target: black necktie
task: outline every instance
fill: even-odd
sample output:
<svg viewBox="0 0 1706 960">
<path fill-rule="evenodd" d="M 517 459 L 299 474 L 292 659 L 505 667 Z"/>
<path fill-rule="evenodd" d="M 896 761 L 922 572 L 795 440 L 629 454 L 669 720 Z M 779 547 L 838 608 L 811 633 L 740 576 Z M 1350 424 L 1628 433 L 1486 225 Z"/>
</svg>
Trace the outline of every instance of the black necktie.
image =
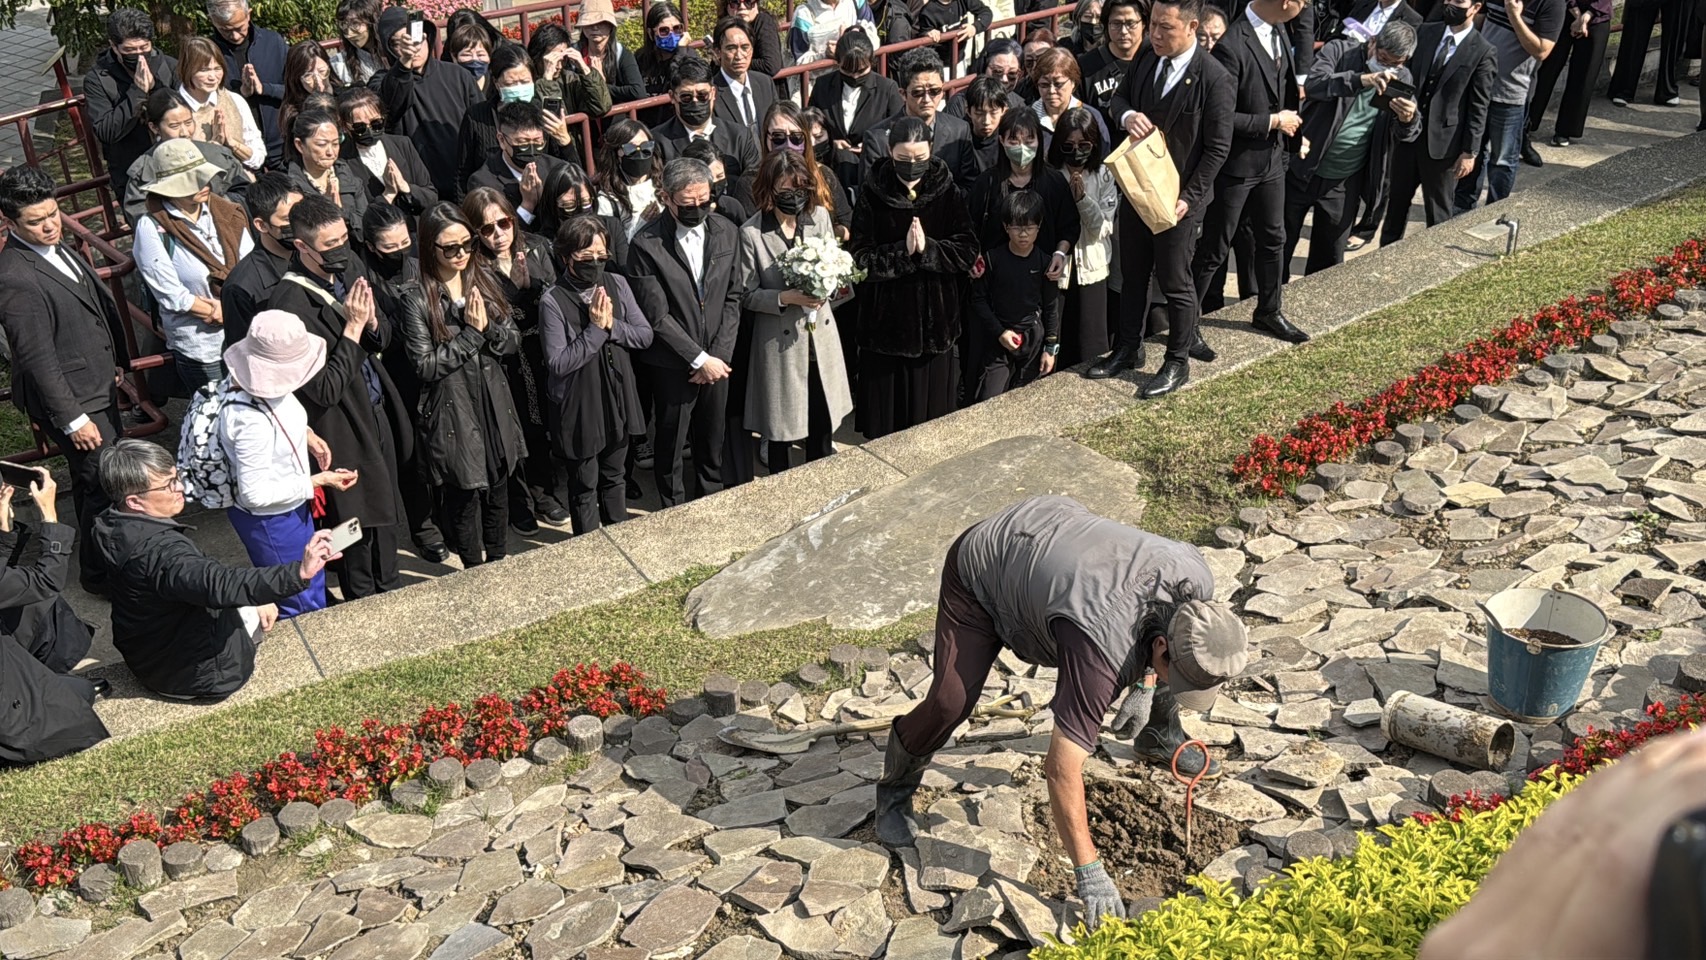
<svg viewBox="0 0 1706 960">
<path fill-rule="evenodd" d="M 750 84 L 743 89 L 742 93 L 744 102 L 745 124 L 750 127 L 756 125 L 757 120 L 750 91 Z"/>
<path fill-rule="evenodd" d="M 1455 49 L 1455 35 L 1448 32 L 1444 44 L 1431 67 L 1428 77 L 1428 82 L 1430 86 L 1438 80 Z"/>
<path fill-rule="evenodd" d="M 1156 76 L 1156 92 L 1157 98 L 1165 94 L 1166 84 L 1169 75 L 1172 58 L 1165 58 L 1161 58 L 1160 67 Z"/>
</svg>

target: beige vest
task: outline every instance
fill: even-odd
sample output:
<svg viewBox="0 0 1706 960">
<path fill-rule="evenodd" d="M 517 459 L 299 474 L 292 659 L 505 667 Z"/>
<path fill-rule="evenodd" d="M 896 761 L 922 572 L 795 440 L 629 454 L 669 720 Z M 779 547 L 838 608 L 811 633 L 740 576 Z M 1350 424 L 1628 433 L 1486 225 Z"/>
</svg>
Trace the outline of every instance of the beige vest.
<svg viewBox="0 0 1706 960">
<path fill-rule="evenodd" d="M 228 90 L 221 88 L 210 103 L 194 111 L 194 116 L 197 126 L 194 139 L 210 142 L 218 142 L 215 127 L 216 116 L 223 120 L 224 141 L 227 145 L 244 143 L 244 133 L 239 108 L 233 103 L 233 94 Z"/>
</svg>

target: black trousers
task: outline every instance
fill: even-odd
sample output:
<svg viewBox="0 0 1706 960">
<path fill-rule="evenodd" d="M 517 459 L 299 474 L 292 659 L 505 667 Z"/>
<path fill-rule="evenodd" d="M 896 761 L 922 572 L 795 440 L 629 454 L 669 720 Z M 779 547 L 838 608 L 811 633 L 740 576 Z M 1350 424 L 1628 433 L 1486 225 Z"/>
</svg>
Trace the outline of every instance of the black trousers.
<svg viewBox="0 0 1706 960">
<path fill-rule="evenodd" d="M 618 524 L 627 518 L 625 468 L 630 444 L 627 435 L 618 435 L 595 456 L 569 461 L 567 473 L 568 501 L 572 532 L 577 536 L 597 530 L 603 524 Z"/>
<path fill-rule="evenodd" d="M 117 403 L 97 411 L 86 412 L 91 422 L 99 429 L 102 440 L 101 446 L 91 451 L 77 450 L 69 436 L 50 423 L 42 424 L 43 431 L 56 443 L 67 460 L 71 481 L 71 489 L 78 533 L 77 561 L 80 580 L 86 585 L 101 586 L 105 581 L 108 572 L 93 548 L 92 528 L 95 518 L 111 504 L 99 482 L 98 471 L 101 454 L 124 434 Z"/>
<path fill-rule="evenodd" d="M 685 368 L 642 364 L 641 376 L 650 382 L 652 408 L 655 422 L 654 467 L 659 496 L 663 506 L 679 504 L 689 499 L 681 448 L 688 444 L 694 463 L 694 498 L 722 490 L 721 471 L 727 427 L 725 412 L 728 393 L 728 379 L 708 385 L 690 383 Z"/>
<path fill-rule="evenodd" d="M 510 509 L 512 515 L 534 515 L 541 518 L 552 509 L 562 506 L 563 475 L 564 467 L 554 455 L 551 437 L 546 427 L 530 423 L 524 418 L 522 422 L 523 436 L 530 453 L 511 477 L 509 485 Z"/>
<path fill-rule="evenodd" d="M 1295 250 L 1299 242 L 1304 219 L 1312 210 L 1311 245 L 1304 274 L 1312 274 L 1342 262 L 1355 220 L 1356 199 L 1349 188 L 1359 177 L 1330 180 L 1317 176 L 1304 178 L 1295 173 L 1287 173 L 1284 264 L 1288 278 Z"/>
<path fill-rule="evenodd" d="M 364 527 L 362 539 L 344 551 L 338 570 L 339 581 L 343 599 L 347 601 L 401 588 L 402 584 L 398 561 L 399 539 L 397 526 Z"/>
<path fill-rule="evenodd" d="M 1650 40 L 1655 26 L 1662 20 L 1660 31 L 1660 58 L 1655 80 L 1654 103 L 1661 104 L 1679 96 L 1677 71 L 1688 41 L 1688 20 L 1691 4 L 1682 0 L 1644 0 L 1624 6 L 1620 45 L 1608 91 L 1610 98 L 1631 100 L 1635 97 Z"/>
<path fill-rule="evenodd" d="M 1559 78 L 1568 66 L 1568 74 L 1554 127 L 1554 136 L 1575 139 L 1583 136 L 1594 84 L 1601 72 L 1611 29 L 1610 21 L 1590 25 L 1586 37 L 1571 36 L 1571 17 L 1566 17 L 1565 24 L 1552 54 L 1543 61 L 1537 75 L 1529 112 L 1528 129 L 1531 134 L 1538 132 Z"/>
<path fill-rule="evenodd" d="M 1226 306 L 1225 290 L 1229 272 L 1235 270 L 1237 301 L 1257 295 L 1257 287 L 1253 265 L 1255 261 L 1254 242 L 1247 219 L 1232 237 L 1231 256 L 1226 257 L 1205 291 L 1200 295 L 1201 313 L 1210 315 Z"/>
<path fill-rule="evenodd" d="M 1194 210 L 1174 227 L 1159 234 L 1153 233 L 1129 204 L 1122 204 L 1118 213 L 1123 289 L 1116 344 L 1136 350 L 1142 344 L 1148 308 L 1148 292 L 1151 276 L 1155 277 L 1165 300 L 1168 323 L 1167 358 L 1188 361 L 1188 349 L 1195 339 L 1200 313 L 1200 302 L 1192 270 L 1202 213 Z"/>
<path fill-rule="evenodd" d="M 1075 283 L 1066 292 L 1057 368 L 1063 368 L 1100 357 L 1109 351 L 1110 332 L 1109 293 L 1106 279 L 1086 285 Z"/>
<path fill-rule="evenodd" d="M 1417 190 L 1421 190 L 1427 226 L 1432 227 L 1453 217 L 1455 191 L 1457 182 L 1455 175 L 1456 157 L 1438 161 L 1429 156 L 1425 144 L 1419 141 L 1414 144 L 1395 144 L 1392 154 L 1390 169 L 1391 187 L 1386 219 L 1381 231 L 1381 245 L 1392 243 L 1402 238 L 1406 232 L 1410 207 Z"/>
<path fill-rule="evenodd" d="M 1215 197 L 1203 222 L 1203 238 L 1197 249 L 1193 266 L 1194 281 L 1200 298 L 1206 296 L 1216 275 L 1225 263 L 1241 223 L 1247 222 L 1251 233 L 1254 256 L 1251 266 L 1257 289 L 1257 316 L 1271 316 L 1281 311 L 1281 283 L 1285 236 L 1285 179 L 1282 167 L 1258 178 L 1222 177 L 1215 182 Z"/>
<path fill-rule="evenodd" d="M 448 528 L 450 546 L 460 557 L 466 568 L 507 556 L 508 495 L 507 483 L 474 490 L 466 490 L 447 485 L 443 489 L 444 512 Z"/>
</svg>

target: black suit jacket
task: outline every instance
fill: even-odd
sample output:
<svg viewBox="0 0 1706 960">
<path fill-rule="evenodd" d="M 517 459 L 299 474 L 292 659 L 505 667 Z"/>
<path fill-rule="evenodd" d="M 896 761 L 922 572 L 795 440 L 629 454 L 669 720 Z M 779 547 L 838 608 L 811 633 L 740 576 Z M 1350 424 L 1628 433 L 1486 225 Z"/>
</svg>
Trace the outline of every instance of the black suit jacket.
<svg viewBox="0 0 1706 960">
<path fill-rule="evenodd" d="M 385 148 L 386 156 L 395 163 L 411 189 L 406 193 L 399 193 L 394 204 L 412 216 L 418 216 L 440 199 L 431 175 L 410 138 L 392 134 L 381 134 L 380 139 Z M 353 139 L 346 139 L 340 156 L 356 176 L 362 178 L 365 186 L 367 199 L 371 202 L 383 200 L 388 188 L 383 178 L 374 176 L 359 158 L 358 146 Z"/>
<path fill-rule="evenodd" d="M 705 232 L 702 297 L 676 238 L 676 220 L 668 214 L 658 217 L 635 234 L 629 244 L 627 274 L 644 315 L 656 331 L 652 345 L 637 356 L 644 363 L 687 371 L 701 351 L 726 362 L 733 358 L 745 291 L 734 280 L 740 229 L 727 219 L 713 214 L 704 223 Z"/>
<path fill-rule="evenodd" d="M 934 121 L 931 155 L 944 161 L 948 167 L 958 188 L 963 192 L 969 190 L 981 172 L 968 121 L 939 110 Z M 889 157 L 888 130 L 897 117 L 891 117 L 871 127 L 864 135 L 862 147 L 863 180 L 868 179 L 876 161 Z"/>
<path fill-rule="evenodd" d="M 1279 129 L 1269 129 L 1271 115 L 1286 110 L 1298 110 L 1300 103 L 1294 76 L 1293 51 L 1284 44 L 1284 33 L 1279 31 L 1282 62 L 1278 63 L 1260 39 L 1248 18 L 1242 16 L 1234 20 L 1215 47 L 1213 57 L 1223 65 L 1231 76 L 1235 91 L 1232 143 L 1228 157 L 1221 171 L 1222 176 L 1255 178 L 1270 175 L 1283 168 L 1289 139 Z"/>
<path fill-rule="evenodd" d="M 94 66 L 84 78 L 84 91 L 89 122 L 102 146 L 106 164 L 115 184 L 122 185 L 132 164 L 152 147 L 153 142 L 144 117 L 147 93 L 136 86 L 132 77 L 109 47 L 97 55 Z M 177 89 L 176 60 L 157 51 L 146 57 L 157 88 Z"/>
<path fill-rule="evenodd" d="M 1396 9 L 1388 16 L 1387 23 L 1402 21 L 1416 28 L 1420 28 L 1423 22 L 1423 16 L 1413 8 L 1407 0 L 1397 0 Z M 1379 0 L 1359 0 L 1352 7 L 1347 17 L 1365 23 L 1378 4 Z M 1339 35 L 1343 36 L 1342 25 Z"/>
<path fill-rule="evenodd" d="M 1296 75 L 1305 73 L 1314 56 L 1315 28 L 1317 14 L 1312 3 L 1306 3 L 1299 15 L 1286 23 L 1282 29 L 1290 41 L 1294 67 Z M 1228 27 L 1237 22 L 1247 22 L 1248 18 L 1245 12 L 1249 0 L 1237 0 L 1228 11 Z"/>
<path fill-rule="evenodd" d="M 1446 28 L 1443 22 L 1430 22 L 1418 30 L 1417 47 L 1411 61 L 1411 72 L 1423 93 L 1419 96 L 1424 126 L 1421 144 L 1433 160 L 1440 161 L 1454 160 L 1463 155 L 1477 153 L 1483 137 L 1497 72 L 1497 54 L 1477 28 L 1467 32 L 1459 47 L 1445 64 L 1429 95 L 1428 84 L 1435 58 L 1440 53 Z"/>
<path fill-rule="evenodd" d="M 732 91 L 723 72 L 719 68 L 713 79 L 716 90 L 713 118 L 718 127 L 725 125 L 738 126 L 747 130 L 754 138 L 755 143 L 759 141 L 764 114 L 776 100 L 775 81 L 769 76 L 750 70 L 747 75 L 747 84 L 751 92 L 754 116 L 750 124 L 743 122 L 736 96 Z"/>
<path fill-rule="evenodd" d="M 760 153 L 755 135 L 739 123 L 727 122 L 714 114 L 709 140 L 722 156 L 726 174 L 730 181 L 756 176 Z M 689 142 L 690 134 L 677 116 L 651 129 L 652 137 L 659 142 L 665 163 L 680 155 L 681 148 Z"/>
<path fill-rule="evenodd" d="M 91 266 L 67 246 L 60 246 L 61 254 L 93 282 L 87 285 L 75 282 L 14 237 L 0 251 L 0 320 L 10 344 L 14 404 L 42 427 L 61 430 L 81 415 L 94 413 L 116 404 L 115 367 L 127 363 L 119 307 L 107 286 L 97 279 Z"/>
<path fill-rule="evenodd" d="M 512 205 L 519 211 L 522 200 L 520 182 L 510 171 L 509 167 L 500 150 L 494 150 L 488 155 L 487 162 L 470 177 L 467 185 L 470 190 L 484 186 L 501 190 Z M 535 161 L 541 181 L 549 180 L 552 171 L 564 161 L 542 153 Z M 533 222 L 521 224 L 522 228 L 533 233 L 543 227 L 544 218 L 539 211 L 534 211 Z"/>
<path fill-rule="evenodd" d="M 875 125 L 904 111 L 904 102 L 898 87 L 894 81 L 875 72 L 867 74 L 863 90 L 853 116 L 847 116 L 843 108 L 843 98 L 847 85 L 838 71 L 830 71 L 812 83 L 808 105 L 821 111 L 827 119 L 831 140 L 840 140 L 855 146 L 862 145 L 865 132 Z M 859 155 L 851 151 L 836 150 L 835 173 L 842 183 L 856 188 L 861 180 L 864 166 Z"/>
<path fill-rule="evenodd" d="M 1180 177 L 1180 198 L 1187 203 L 1192 213 L 1203 212 L 1213 196 L 1213 185 L 1229 153 L 1232 137 L 1235 96 L 1232 78 L 1216 59 L 1198 48 L 1172 90 L 1162 97 L 1162 86 L 1154 81 L 1161 60 L 1146 43 L 1118 91 L 1112 96 L 1110 112 L 1117 123 L 1130 111 L 1142 112 L 1161 130 Z"/>
</svg>

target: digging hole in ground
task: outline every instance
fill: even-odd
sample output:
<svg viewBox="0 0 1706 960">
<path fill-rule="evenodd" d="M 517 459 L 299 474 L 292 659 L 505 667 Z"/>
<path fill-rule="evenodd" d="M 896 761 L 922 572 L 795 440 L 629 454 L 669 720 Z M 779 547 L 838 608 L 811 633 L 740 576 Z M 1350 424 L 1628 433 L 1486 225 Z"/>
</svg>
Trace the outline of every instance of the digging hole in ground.
<svg viewBox="0 0 1706 960">
<path fill-rule="evenodd" d="M 1170 797 L 1155 785 L 1141 782 L 1094 781 L 1086 784 L 1086 802 L 1092 840 L 1105 866 L 1127 902 L 1149 897 L 1168 897 L 1190 888 L 1185 879 L 1201 870 L 1225 852 L 1242 845 L 1242 829 L 1239 823 L 1198 808 L 1194 813 L 1192 854 L 1186 859 L 1184 799 Z M 1052 824 L 1047 803 L 1034 807 L 1033 837 L 1041 839 L 1044 852 L 1030 880 L 1048 896 L 1066 900 L 1077 895 L 1073 873 Z"/>
</svg>

